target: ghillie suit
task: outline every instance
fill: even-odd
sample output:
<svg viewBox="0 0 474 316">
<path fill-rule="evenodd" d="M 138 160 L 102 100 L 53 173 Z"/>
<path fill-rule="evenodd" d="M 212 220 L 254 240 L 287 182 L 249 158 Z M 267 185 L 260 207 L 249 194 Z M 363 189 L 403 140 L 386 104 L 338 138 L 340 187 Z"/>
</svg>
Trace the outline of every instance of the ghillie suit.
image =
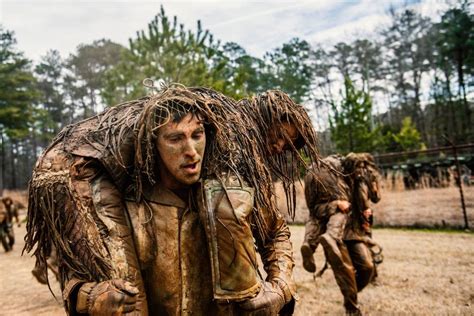
<svg viewBox="0 0 474 316">
<path fill-rule="evenodd" d="M 372 155 L 367 153 L 349 153 L 344 160 L 344 169 L 347 174 L 347 181 L 353 189 L 352 207 L 353 211 L 344 237 L 346 243 L 351 254 L 351 257 L 358 273 L 358 288 L 362 289 L 370 282 L 374 281 L 377 276 L 377 266 L 383 262 L 382 247 L 372 239 L 373 213 L 369 203 L 377 203 L 381 200 L 380 177 L 381 177 Z M 365 254 L 370 251 L 370 258 Z M 371 258 L 372 264 L 367 263 Z"/>
<path fill-rule="evenodd" d="M 349 216 L 348 204 L 351 200 L 351 189 L 345 181 L 342 167 L 343 157 L 335 155 L 325 158 L 318 169 L 314 168 L 305 176 L 305 198 L 311 214 L 305 228 L 305 241 L 301 248 L 304 268 L 310 272 L 316 272 L 313 255 L 320 242 L 323 247 L 327 261 L 332 267 L 336 281 L 344 297 L 344 305 L 347 312 L 358 312 L 357 301 L 357 291 L 354 270 L 348 250 L 343 240 L 345 229 Z M 326 266 L 317 274 L 321 275 L 325 270 Z M 347 202 L 345 206 L 341 203 Z"/>
<path fill-rule="evenodd" d="M 351 201 L 350 189 L 343 177 L 341 164 L 343 157 L 336 155 L 332 155 L 323 159 L 320 167 L 312 165 L 304 179 L 305 189 L 305 198 L 310 214 L 310 216 L 306 224 L 304 242 L 301 250 L 303 257 L 303 265 L 306 270 L 313 273 L 317 271 L 313 256 L 319 244 L 320 237 L 328 230 L 331 237 L 341 243 L 347 218 L 347 215 L 338 206 L 339 201 Z M 331 224 L 337 218 L 340 223 L 337 225 Z M 331 217 L 338 214 L 334 217 L 328 227 Z"/>
<path fill-rule="evenodd" d="M 10 221 L 9 220 L 9 215 L 6 207 L 3 202 L 0 201 L 0 240 L 5 251 L 6 252 L 10 251 L 13 244 L 14 242 L 14 237 L 12 229 L 12 225 Z M 12 242 L 13 239 L 13 243 Z"/>
<path fill-rule="evenodd" d="M 374 270 L 371 254 L 367 246 L 370 239 L 367 235 L 365 228 L 364 210 L 369 208 L 369 200 L 364 198 L 369 196 L 373 202 L 378 202 L 378 182 L 375 183 L 373 159 L 369 154 L 358 154 L 350 153 L 346 157 L 332 156 L 324 159 L 320 169 L 316 172 L 308 174 L 305 179 L 305 196 L 310 213 L 310 219 L 307 224 L 306 229 L 305 241 L 301 249 L 303 257 L 303 265 L 309 272 L 315 272 L 316 268 L 314 264 L 313 253 L 320 242 L 323 246 L 327 260 L 333 269 L 336 280 L 344 297 L 344 305 L 348 313 L 360 313 L 357 304 L 357 292 L 362 290 L 372 278 Z M 341 207 L 341 201 L 351 202 L 350 212 Z"/>
<path fill-rule="evenodd" d="M 255 146 L 255 139 L 248 135 L 248 118 L 244 118 L 235 106 L 234 101 L 208 89 L 189 89 L 179 86 L 174 86 L 147 97 L 111 108 L 99 115 L 64 129 L 39 159 L 30 184 L 28 233 L 25 250 L 34 250 L 38 260 L 45 263 L 52 248 L 56 248 L 60 270 L 60 279 L 68 313 L 75 314 L 74 293 L 82 292 L 88 281 L 103 282 L 113 279 L 129 280 L 139 291 L 136 312 L 146 314 L 149 306 L 153 312 L 195 311 L 202 297 L 208 306 L 201 311 L 217 311 L 213 299 L 221 298 L 222 281 L 230 280 L 228 294 L 240 300 L 250 297 L 260 290 L 260 284 L 249 283 L 239 289 L 239 278 L 244 270 L 256 275 L 256 259 L 252 253 L 254 236 L 268 274 L 268 278 L 284 290 L 284 301 L 289 303 L 294 292 L 294 284 L 291 278 L 293 264 L 288 230 L 273 201 L 271 170 L 263 160 L 262 146 Z M 203 119 L 205 123 L 207 141 L 202 173 L 204 180 L 186 206 L 169 191 L 163 191 L 159 185 L 156 140 L 158 129 L 171 119 L 170 113 L 192 113 Z M 177 277 L 189 282 L 187 299 L 177 302 L 174 298 L 176 280 L 165 282 L 181 264 Z M 237 218 L 225 223 L 213 237 L 208 224 L 219 222 L 219 215 L 227 215 L 230 203 L 230 210 L 237 208 L 244 212 Z M 177 222 L 188 243 L 173 246 L 173 242 L 168 243 L 160 232 L 172 229 Z M 193 256 L 194 264 L 203 269 L 186 267 L 186 258 L 176 264 L 172 259 L 180 256 L 161 256 L 174 249 L 183 249 L 182 255 Z M 219 275 L 219 264 L 223 260 L 231 266 L 227 280 L 216 279 Z M 212 253 L 216 249 L 224 249 L 221 243 L 231 240 L 230 253 Z M 166 292 L 169 302 L 163 305 L 158 302 L 161 294 L 157 290 Z M 247 201 L 239 206 L 234 204 L 233 194 Z M 205 277 L 212 266 L 212 282 Z M 165 218 L 178 213 L 182 214 L 182 218 Z M 211 298 L 205 286 L 212 284 Z M 239 269 L 238 263 L 246 263 L 245 270 Z M 209 257 L 203 251 L 207 246 L 211 252 Z M 217 218 L 208 218 L 213 211 Z M 200 212 L 185 212 L 190 208 Z M 156 283 L 145 284 L 145 279 Z M 253 200 L 253 187 L 257 189 Z M 213 195 L 205 192 L 222 192 Z M 209 246 L 204 244 L 207 235 Z M 197 213 L 203 224 L 199 224 Z"/>
<path fill-rule="evenodd" d="M 302 106 L 295 104 L 287 94 L 277 90 L 270 90 L 257 96 L 239 101 L 238 107 L 246 121 L 246 127 L 250 137 L 252 138 L 252 146 L 259 146 L 258 150 L 264 161 L 263 162 L 277 179 L 282 182 L 286 195 L 287 207 L 289 215 L 294 217 L 296 204 L 296 192 L 294 184 L 295 179 L 299 178 L 300 170 L 304 169 L 313 164 L 319 167 L 320 159 L 317 149 L 317 138 L 309 116 Z M 269 151 L 268 140 L 275 136 L 284 138 L 288 144 L 287 150 L 277 154 L 273 154 Z M 281 126 L 285 123 L 292 123 L 298 132 L 298 136 L 296 140 L 290 140 L 289 136 Z"/>
</svg>

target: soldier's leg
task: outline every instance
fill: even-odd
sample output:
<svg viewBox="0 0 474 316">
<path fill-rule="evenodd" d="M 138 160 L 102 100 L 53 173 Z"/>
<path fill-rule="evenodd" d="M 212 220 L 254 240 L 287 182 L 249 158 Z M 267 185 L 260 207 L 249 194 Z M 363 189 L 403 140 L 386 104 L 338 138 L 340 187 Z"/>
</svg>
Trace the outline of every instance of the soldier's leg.
<svg viewBox="0 0 474 316">
<path fill-rule="evenodd" d="M 354 314 L 360 314 L 357 303 L 357 288 L 356 284 L 355 271 L 350 258 L 349 253 L 342 239 L 342 237 L 347 219 L 347 215 L 340 213 L 336 213 L 330 217 L 327 226 L 327 232 L 321 236 L 320 241 L 325 251 L 326 257 L 331 266 L 337 283 L 344 297 L 344 305 L 347 313 Z"/>
<path fill-rule="evenodd" d="M 353 265 L 356 271 L 356 276 L 357 288 L 359 292 L 372 280 L 374 273 L 374 264 L 372 256 L 370 250 L 367 245 L 363 242 L 359 241 L 350 241 L 346 242 Z"/>
<path fill-rule="evenodd" d="M 9 247 L 11 251 L 15 242 L 15 238 L 13 228 L 13 223 L 8 223 L 7 226 L 7 230 L 6 230 L 9 241 Z"/>
<path fill-rule="evenodd" d="M 40 260 L 37 259 L 35 265 L 35 266 L 31 272 L 38 282 L 42 284 L 47 284 L 47 270 L 46 272 L 47 266 L 43 264 Z"/>
<path fill-rule="evenodd" d="M 303 245 L 301 247 L 301 251 L 303 262 L 303 267 L 309 272 L 314 273 L 316 270 L 316 266 L 313 255 L 319 243 L 318 239 L 320 235 L 320 226 L 319 222 L 315 219 L 310 217 L 305 226 L 305 236 Z"/>
<path fill-rule="evenodd" d="M 53 246 L 51 252 L 49 259 L 48 257 L 47 262 L 47 267 L 52 271 L 55 276 L 56 280 L 60 281 L 59 280 L 59 272 L 57 256 L 56 250 Z"/>
</svg>

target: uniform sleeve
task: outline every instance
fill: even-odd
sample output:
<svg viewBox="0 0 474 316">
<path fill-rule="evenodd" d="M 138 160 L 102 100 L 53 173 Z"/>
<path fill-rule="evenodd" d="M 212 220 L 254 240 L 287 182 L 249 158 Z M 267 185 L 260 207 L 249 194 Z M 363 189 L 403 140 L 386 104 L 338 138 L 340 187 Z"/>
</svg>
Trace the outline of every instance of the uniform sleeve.
<svg viewBox="0 0 474 316">
<path fill-rule="evenodd" d="M 267 272 L 267 277 L 265 281 L 279 283 L 284 292 L 287 303 L 296 297 L 296 285 L 293 278 L 293 269 L 295 265 L 293 257 L 292 246 L 290 239 L 291 234 L 285 220 L 282 215 L 279 213 L 274 215 L 268 214 L 266 218 L 266 223 L 268 231 L 268 237 L 264 240 L 261 238 L 257 238 L 257 247 L 262 259 L 265 271 Z"/>
<path fill-rule="evenodd" d="M 140 267 L 133 240 L 133 233 L 122 195 L 108 175 L 95 160 L 81 158 L 71 167 L 71 182 L 75 196 L 76 204 L 86 206 L 96 226 L 107 254 L 110 269 L 109 278 L 114 279 L 122 279 L 130 282 L 140 290 L 136 311 L 146 314 L 147 306 L 144 285 L 141 275 Z M 83 280 L 71 271 L 68 272 L 69 279 L 66 285 L 64 294 L 70 311 L 76 305 L 70 303 L 76 300 L 70 295 L 76 295 L 81 283 L 95 281 L 104 281 L 103 279 L 97 280 Z M 77 248 L 77 256 L 84 250 Z M 76 258 L 80 261 L 80 255 Z"/>
<path fill-rule="evenodd" d="M 318 180 L 315 174 L 311 172 L 308 173 L 305 178 L 305 197 L 308 209 L 312 218 L 325 221 L 330 216 L 336 213 L 338 209 L 336 200 L 338 195 L 337 192 L 332 192 L 328 180 L 330 176 L 325 170 L 321 170 L 319 177 L 325 180 Z"/>
</svg>

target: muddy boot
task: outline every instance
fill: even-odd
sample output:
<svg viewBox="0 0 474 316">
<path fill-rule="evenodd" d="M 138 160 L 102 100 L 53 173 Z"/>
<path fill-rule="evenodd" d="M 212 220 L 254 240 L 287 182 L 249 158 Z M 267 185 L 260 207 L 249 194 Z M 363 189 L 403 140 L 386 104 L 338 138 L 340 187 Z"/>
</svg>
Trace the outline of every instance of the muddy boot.
<svg viewBox="0 0 474 316">
<path fill-rule="evenodd" d="M 313 255 L 314 254 L 314 250 L 313 249 L 308 243 L 304 243 L 301 247 L 301 251 L 303 262 L 303 266 L 305 270 L 312 273 L 316 272 L 316 266 Z"/>
<path fill-rule="evenodd" d="M 347 309 L 346 307 L 346 315 L 351 316 L 362 316 L 362 314 L 359 308 L 351 309 Z"/>
<path fill-rule="evenodd" d="M 38 282 L 42 284 L 47 284 L 47 272 L 46 270 L 47 268 L 37 262 L 35 265 L 34 269 L 31 272 Z"/>
</svg>

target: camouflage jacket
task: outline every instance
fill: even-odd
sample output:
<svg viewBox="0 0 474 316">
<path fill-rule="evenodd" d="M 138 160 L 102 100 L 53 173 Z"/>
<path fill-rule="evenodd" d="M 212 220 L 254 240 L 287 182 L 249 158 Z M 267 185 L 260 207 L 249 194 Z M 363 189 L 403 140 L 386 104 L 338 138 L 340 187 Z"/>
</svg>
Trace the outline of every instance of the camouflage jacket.
<svg viewBox="0 0 474 316">
<path fill-rule="evenodd" d="M 344 240 L 364 240 L 366 235 L 362 225 L 362 211 L 371 205 L 367 197 L 367 187 L 362 183 L 353 183 L 344 172 L 341 162 L 343 157 L 334 155 L 325 158 L 322 165 L 317 169 L 313 165 L 308 171 L 304 180 L 305 186 L 305 196 L 307 204 L 311 217 L 319 221 L 322 225 L 326 224 L 330 216 L 338 212 L 337 200 L 342 200 L 350 202 L 351 206 L 348 221 L 345 227 Z"/>
<path fill-rule="evenodd" d="M 323 160 L 323 162 L 319 168 L 312 166 L 308 171 L 304 179 L 305 189 L 305 198 L 311 217 L 320 221 L 325 224 L 331 215 L 335 214 L 338 210 L 336 201 L 339 200 L 351 201 L 351 191 L 344 178 L 342 173 L 342 169 L 339 156 L 329 156 Z"/>
</svg>

